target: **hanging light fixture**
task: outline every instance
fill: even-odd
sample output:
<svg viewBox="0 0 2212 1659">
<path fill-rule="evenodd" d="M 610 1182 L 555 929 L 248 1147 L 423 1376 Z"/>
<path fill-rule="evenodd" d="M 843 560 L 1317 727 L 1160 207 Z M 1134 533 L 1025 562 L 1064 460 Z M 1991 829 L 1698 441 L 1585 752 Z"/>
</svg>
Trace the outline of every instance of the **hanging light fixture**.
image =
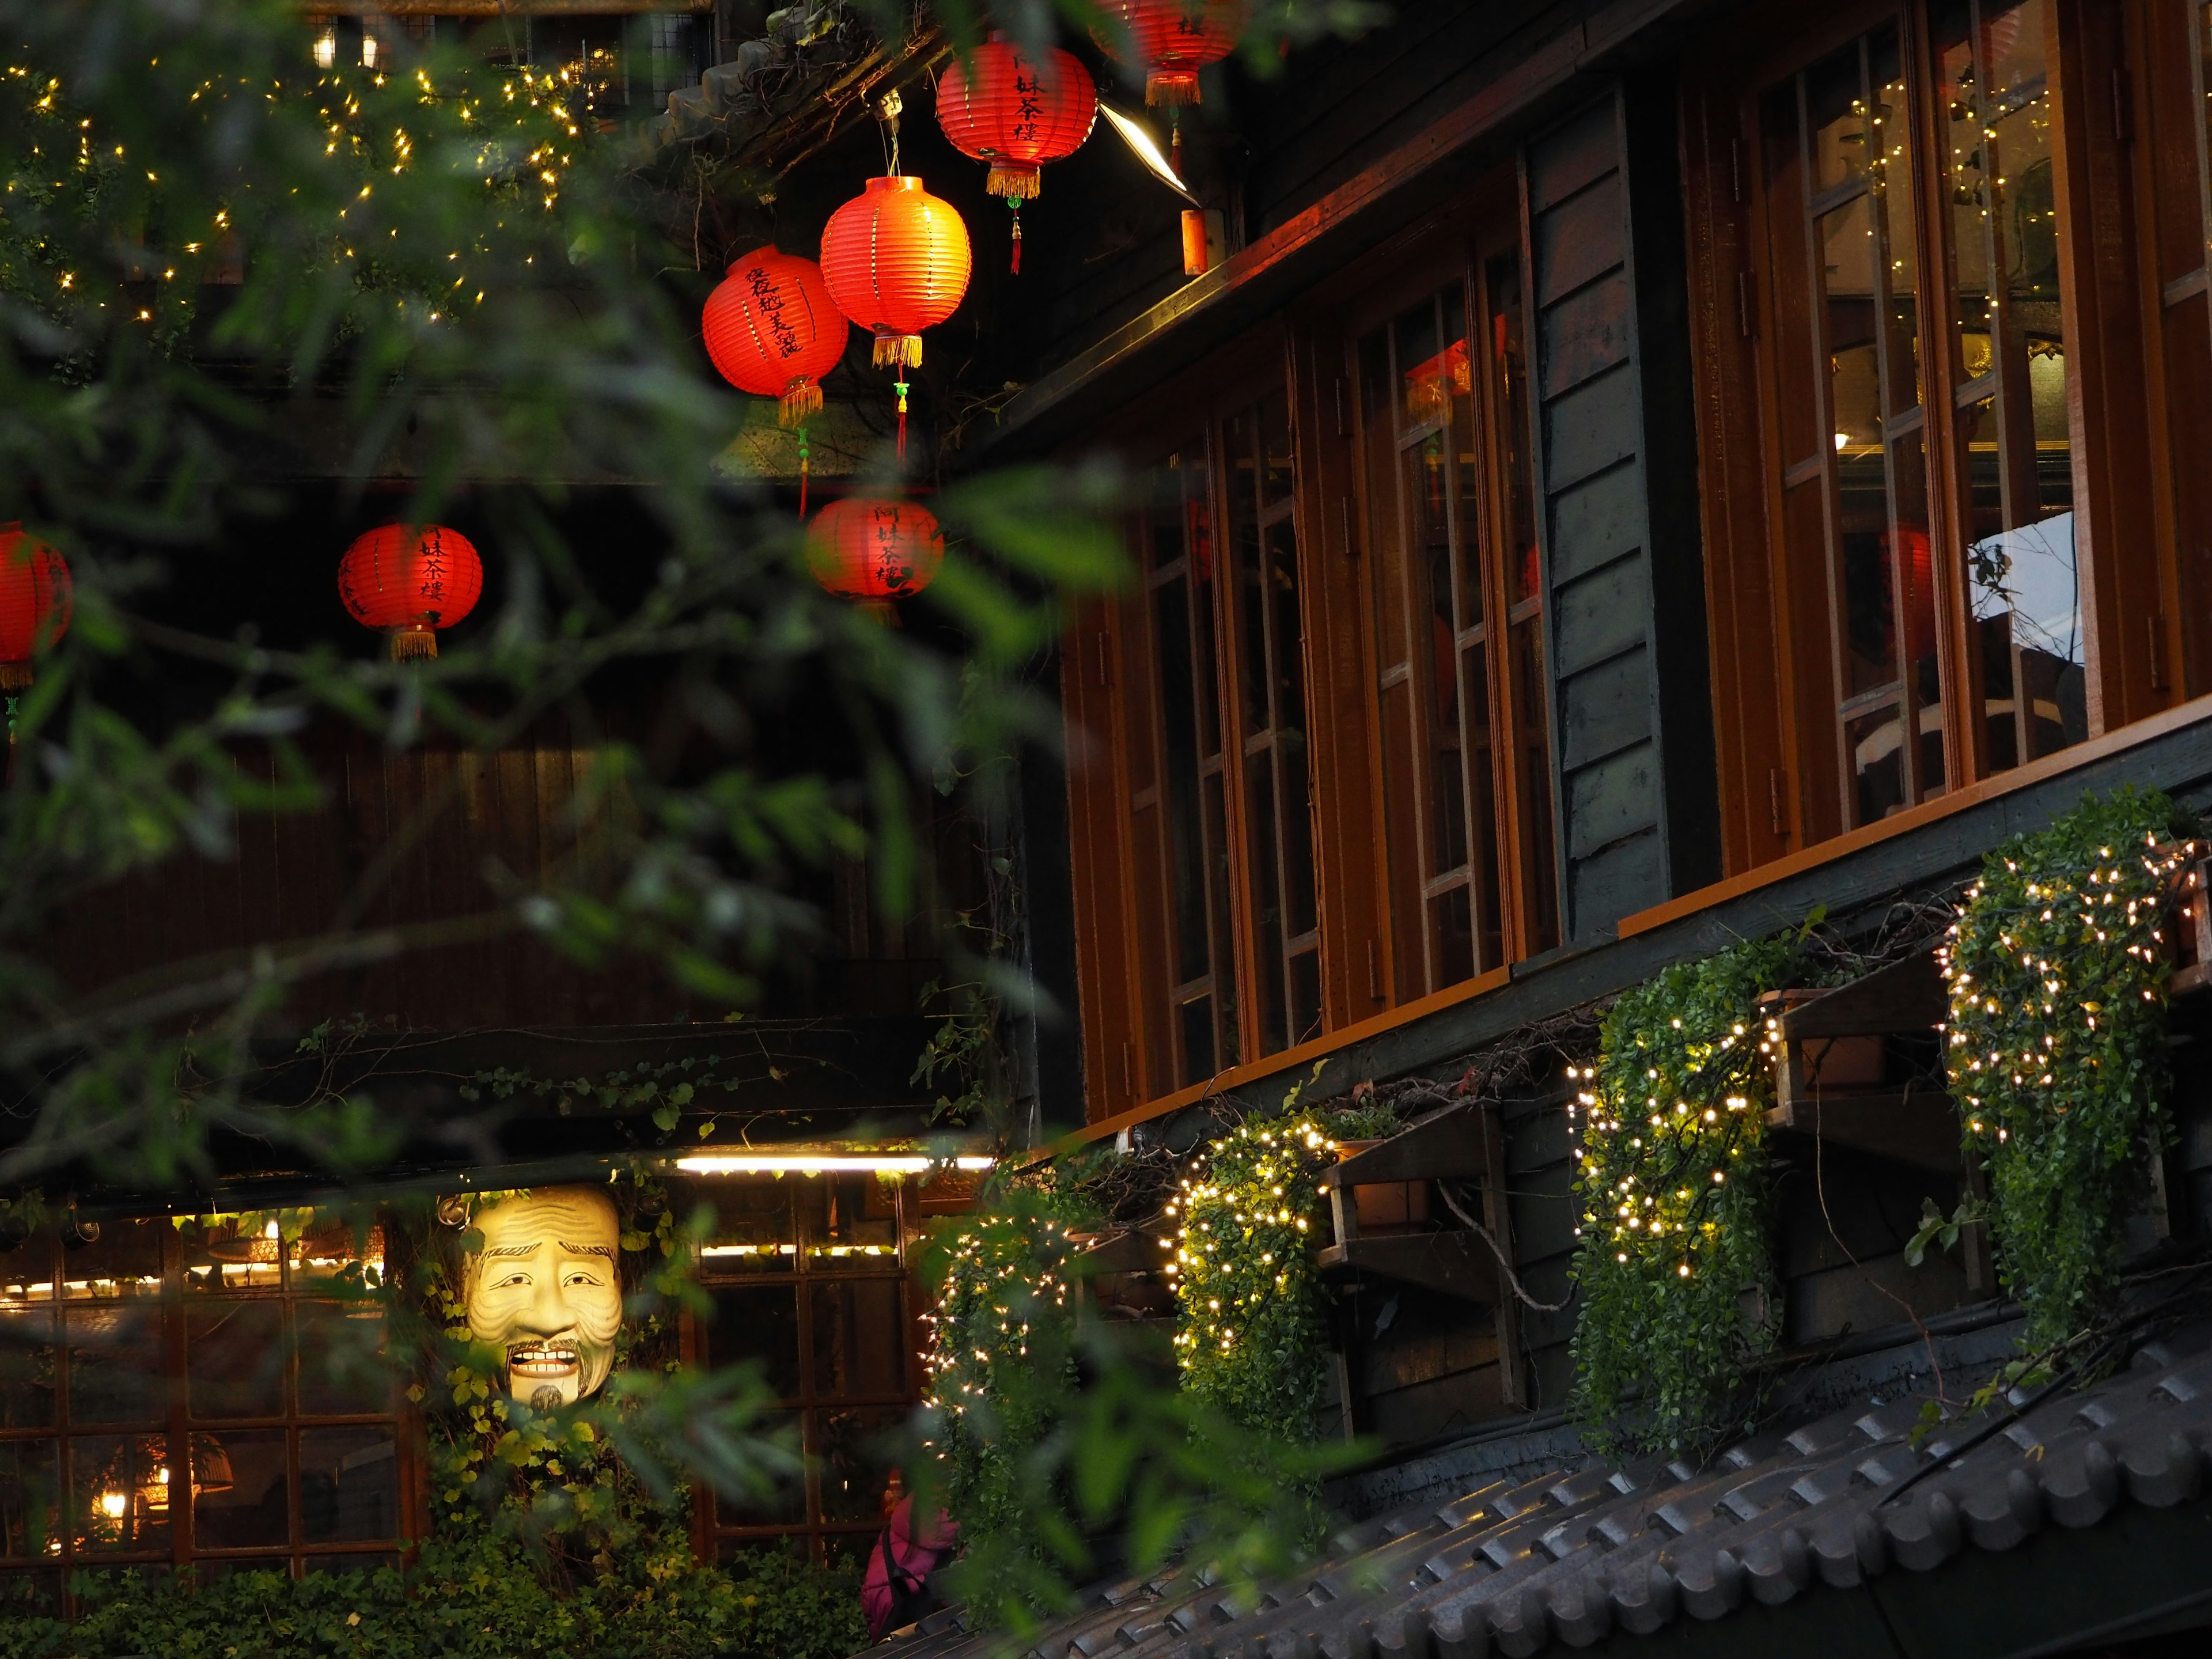
<svg viewBox="0 0 2212 1659">
<path fill-rule="evenodd" d="M 0 690 L 17 691 L 33 684 L 35 656 L 58 644 L 71 620 L 73 588 L 69 568 L 60 554 L 46 544 L 26 536 L 19 522 L 0 526 Z"/>
<path fill-rule="evenodd" d="M 826 507 L 809 526 L 807 559 L 810 572 L 827 592 L 854 601 L 884 622 L 894 620 L 893 601 L 923 591 L 937 575 L 944 557 L 943 533 L 934 514 L 918 503 L 879 498 L 847 497 Z"/>
<path fill-rule="evenodd" d="M 1067 158 L 1085 142 L 1096 120 L 1098 99 L 1089 71 L 1072 53 L 1055 46 L 1036 57 L 995 33 L 966 60 L 955 57 L 938 82 L 937 118 L 947 138 L 962 154 L 988 163 L 988 191 L 1007 199 L 1012 210 L 1012 271 L 1019 272 L 1022 240 L 1020 208 L 1041 193 L 1042 165 Z"/>
<path fill-rule="evenodd" d="M 337 578 L 340 596 L 350 615 L 365 626 L 388 631 L 393 660 L 437 656 L 435 630 L 454 625 L 467 616 L 482 593 L 483 567 L 476 549 L 460 532 L 441 526 L 420 527 L 394 524 L 374 530 L 356 539 L 343 556 Z"/>
<path fill-rule="evenodd" d="M 1099 46 L 1118 60 L 1145 71 L 1146 105 L 1168 106 L 1171 118 L 1170 170 L 1181 177 L 1180 108 L 1201 102 L 1199 70 L 1225 58 L 1234 50 L 1249 19 L 1250 0 L 1101 0 L 1100 9 L 1109 27 L 1093 31 Z"/>
<path fill-rule="evenodd" d="M 824 406 L 819 381 L 842 361 L 849 336 L 849 324 L 837 309 L 817 262 L 782 252 L 771 245 L 734 261 L 704 306 L 702 332 L 710 357 L 723 377 L 742 392 L 779 398 L 779 425 L 797 430 L 799 463 L 799 516 L 805 516 L 809 462 L 806 417 Z"/>
<path fill-rule="evenodd" d="M 843 315 L 873 335 L 872 362 L 897 370 L 898 452 L 903 459 L 908 386 L 902 371 L 921 362 L 922 331 L 950 318 L 964 296 L 973 262 L 967 228 L 956 209 L 927 192 L 921 178 L 897 173 L 896 96 L 892 94 L 878 106 L 890 143 L 890 173 L 868 180 L 863 194 L 833 212 L 823 233 L 820 263 L 830 296 Z"/>
</svg>

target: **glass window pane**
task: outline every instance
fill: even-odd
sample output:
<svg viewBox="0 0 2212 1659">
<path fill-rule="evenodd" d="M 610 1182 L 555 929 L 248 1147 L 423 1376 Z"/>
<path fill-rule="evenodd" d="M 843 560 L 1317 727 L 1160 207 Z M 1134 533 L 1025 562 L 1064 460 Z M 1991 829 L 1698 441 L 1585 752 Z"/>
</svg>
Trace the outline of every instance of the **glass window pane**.
<svg viewBox="0 0 2212 1659">
<path fill-rule="evenodd" d="M 398 1531 L 396 1440 L 390 1428 L 305 1429 L 300 1436 L 301 1511 L 302 1541 L 310 1543 L 392 1539 Z"/>
<path fill-rule="evenodd" d="M 903 1407 L 871 1407 L 817 1412 L 818 1476 L 823 1522 L 881 1522 L 883 1497 L 893 1469 L 898 1466 L 906 1413 Z"/>
<path fill-rule="evenodd" d="M 1237 1064 L 1239 1050 L 1237 981 L 1234 969 L 1231 923 L 1231 878 L 1224 776 L 1217 770 L 1205 777 L 1203 789 L 1206 838 L 1210 857 L 1209 893 L 1212 908 L 1212 974 L 1218 1065 L 1224 1066 Z"/>
<path fill-rule="evenodd" d="M 1264 749 L 1248 757 L 1246 814 L 1249 868 L 1251 877 L 1259 1004 L 1262 1024 L 1262 1052 L 1273 1052 L 1286 1046 L 1286 1011 L 1285 1003 L 1283 920 L 1276 850 L 1276 802 L 1273 753 Z"/>
<path fill-rule="evenodd" d="M 298 1355 L 297 1382 L 300 1411 L 306 1415 L 343 1415 L 383 1413 L 392 1410 L 395 1375 L 385 1352 L 386 1321 L 383 1309 L 373 1304 L 302 1301 L 294 1305 Z"/>
<path fill-rule="evenodd" d="M 51 1307 L 0 1305 L 0 1427 L 16 1429 L 50 1425 L 56 1421 L 57 1352 L 55 1316 Z"/>
<path fill-rule="evenodd" d="M 1847 723 L 1845 738 L 1856 780 L 1857 823 L 1874 823 L 1906 803 L 1902 750 L 1902 727 L 1896 708 L 1893 705 L 1863 715 Z"/>
<path fill-rule="evenodd" d="M 1472 909 L 1468 886 L 1463 882 L 1429 902 L 1429 918 L 1432 981 L 1441 988 L 1469 978 L 1474 972 L 1474 951 Z"/>
<path fill-rule="evenodd" d="M 297 1291 L 325 1285 L 344 1291 L 371 1289 L 382 1283 L 385 1256 L 384 1234 L 380 1225 L 357 1226 L 351 1218 L 340 1215 L 324 1218 L 293 1243 L 289 1253 L 291 1266 L 291 1288 Z"/>
<path fill-rule="evenodd" d="M 1321 1034 L 1322 1013 L 1319 946 L 1311 945 L 1289 958 L 1291 1019 L 1290 1040 L 1292 1044 L 1305 1042 Z"/>
<path fill-rule="evenodd" d="M 69 1441 L 70 1523 L 74 1548 L 81 1552 L 167 1548 L 169 1540 L 169 1495 L 167 1440 L 166 1435 L 106 1435 L 77 1437 Z"/>
<path fill-rule="evenodd" d="M 72 1299 L 159 1297 L 161 1288 L 161 1232 L 169 1224 L 161 1220 L 110 1220 L 100 1224 L 97 1239 L 64 1249 L 63 1259 L 64 1295 Z"/>
<path fill-rule="evenodd" d="M 210 1549 L 282 1546 L 290 1541 L 287 1432 L 280 1428 L 195 1434 L 192 1439 L 192 1494 L 194 1536 L 197 1547 Z"/>
<path fill-rule="evenodd" d="M 799 1190 L 809 1261 L 829 1265 L 892 1265 L 897 1261 L 897 1184 L 866 1173 L 848 1173 L 817 1177 Z"/>
<path fill-rule="evenodd" d="M 1295 486 L 1292 436 L 1286 389 L 1278 388 L 1263 398 L 1258 406 L 1258 429 L 1263 465 L 1261 472 L 1263 507 L 1271 507 L 1288 500 Z"/>
<path fill-rule="evenodd" d="M 817 1397 L 832 1398 L 902 1395 L 907 1390 L 907 1334 L 903 1320 L 900 1280 L 874 1279 L 816 1285 L 811 1290 L 814 1392 Z"/>
<path fill-rule="evenodd" d="M 218 1221 L 195 1221 L 182 1230 L 185 1288 L 191 1291 L 280 1290 L 283 1282 L 282 1243 L 278 1224 L 272 1218 L 256 1232 L 234 1218 Z"/>
<path fill-rule="evenodd" d="M 186 1324 L 191 1409 L 195 1418 L 211 1419 L 277 1416 L 283 1412 L 286 1346 L 281 1303 L 258 1300 L 227 1302 L 188 1309 Z"/>
<path fill-rule="evenodd" d="M 707 1329 L 708 1367 L 718 1370 L 748 1361 L 757 1362 L 769 1387 L 779 1397 L 795 1398 L 800 1393 L 796 1293 L 789 1285 L 738 1290 L 720 1290 L 711 1293 L 711 1315 Z"/>
<path fill-rule="evenodd" d="M 775 1179 L 715 1182 L 709 1194 L 716 1220 L 702 1248 L 702 1272 L 710 1279 L 767 1272 L 792 1271 L 797 1252 L 788 1185 Z"/>
<path fill-rule="evenodd" d="M 1516 605 L 1540 592 L 1540 559 L 1534 498 L 1533 454 L 1517 254 L 1508 254 L 1492 258 L 1486 271 L 1486 286 L 1490 305 L 1490 368 L 1495 422 L 1492 447 L 1496 459 L 1508 600 Z"/>
<path fill-rule="evenodd" d="M 1504 960 L 1495 775 L 1497 760 L 1492 745 L 1486 647 L 1479 642 L 1466 648 L 1462 654 L 1468 764 L 1473 799 L 1473 887 L 1471 899 L 1476 937 L 1475 966 L 1489 968 Z"/>
<path fill-rule="evenodd" d="M 1883 273 L 1887 409 L 1894 416 L 1918 405 L 1922 398 L 1917 332 L 1918 258 L 1911 204 L 1915 182 L 1910 141 L 1909 97 L 1899 62 L 1897 32 L 1893 25 L 1877 32 L 1870 47 L 1876 94 L 1870 127 L 1875 155 L 1871 204 L 1887 264 Z"/>
<path fill-rule="evenodd" d="M 58 1444 L 52 1440 L 0 1442 L 0 1547 L 11 1559 L 40 1558 L 59 1550 L 60 1499 Z"/>
<path fill-rule="evenodd" d="M 160 1310 L 155 1304 L 81 1304 L 67 1309 L 64 1329 L 69 1349 L 69 1407 L 71 1422 L 81 1425 L 159 1422 L 167 1410 L 167 1364 Z"/>
<path fill-rule="evenodd" d="M 1179 577 L 1163 581 L 1153 594 L 1155 645 L 1158 666 L 1159 706 L 1165 767 L 1169 875 L 1175 924 L 1176 979 L 1180 985 L 1205 978 L 1212 963 L 1205 890 L 1204 845 L 1199 816 L 1199 754 L 1195 724 L 1188 597 L 1186 582 Z"/>
<path fill-rule="evenodd" d="M 1808 121 L 1813 137 L 1816 191 L 1823 191 L 1865 176 L 1869 170 L 1867 109 L 1863 89 L 1859 46 L 1856 41 L 1814 65 L 1805 76 Z"/>
<path fill-rule="evenodd" d="M 768 1483 L 764 1490 L 732 1494 L 716 1492 L 712 1499 L 717 1523 L 726 1526 L 788 1525 L 806 1521 L 805 1483 L 803 1475 L 794 1469 Z M 762 1435 L 781 1439 L 796 1458 L 800 1448 L 800 1413 L 794 1410 L 764 1413 L 758 1425 Z"/>
<path fill-rule="evenodd" d="M 1898 439 L 1891 447 L 1894 523 L 1888 535 L 1887 555 L 1892 581 L 1899 589 L 1918 746 L 1915 758 L 1914 799 L 1941 793 L 1945 786 L 1943 731 L 1939 669 L 1938 616 L 1930 538 L 1924 447 L 1920 433 Z"/>
</svg>

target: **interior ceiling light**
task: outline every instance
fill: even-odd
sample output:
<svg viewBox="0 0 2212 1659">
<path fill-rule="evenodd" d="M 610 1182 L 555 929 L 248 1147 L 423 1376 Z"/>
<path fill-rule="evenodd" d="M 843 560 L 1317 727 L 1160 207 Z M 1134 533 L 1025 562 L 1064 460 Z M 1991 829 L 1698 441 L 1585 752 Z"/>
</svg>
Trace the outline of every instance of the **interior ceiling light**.
<svg viewBox="0 0 2212 1659">
<path fill-rule="evenodd" d="M 799 1152 L 748 1152 L 685 1157 L 676 1159 L 676 1167 L 687 1173 L 704 1175 L 803 1174 L 837 1173 L 921 1174 L 947 1165 L 966 1171 L 984 1171 L 995 1168 L 996 1158 L 982 1156 L 962 1156 L 948 1159 L 933 1158 L 926 1154 L 863 1152 L 840 1154 Z"/>
<path fill-rule="evenodd" d="M 1147 128 L 1101 100 L 1097 107 L 1120 137 L 1151 173 L 1195 207 L 1201 205 L 1178 176 Z"/>
</svg>

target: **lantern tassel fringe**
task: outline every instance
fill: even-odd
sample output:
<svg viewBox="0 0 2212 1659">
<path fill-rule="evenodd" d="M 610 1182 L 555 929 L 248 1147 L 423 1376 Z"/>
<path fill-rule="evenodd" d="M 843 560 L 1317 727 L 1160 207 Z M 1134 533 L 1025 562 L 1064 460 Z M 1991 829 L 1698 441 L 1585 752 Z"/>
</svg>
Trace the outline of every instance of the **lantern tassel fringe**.
<svg viewBox="0 0 2212 1659">
<path fill-rule="evenodd" d="M 26 661 L 0 662 L 0 690 L 13 691 L 27 688 L 33 683 L 34 671 L 33 663 Z"/>
<path fill-rule="evenodd" d="M 438 654 L 435 632 L 428 626 L 417 624 L 393 630 L 390 639 L 390 653 L 393 661 L 434 659 Z"/>
<path fill-rule="evenodd" d="M 987 181 L 987 192 L 992 196 L 1033 201 L 1041 194 L 1042 167 L 994 164 L 989 170 Z"/>
<path fill-rule="evenodd" d="M 880 368 L 901 368 L 919 367 L 922 361 L 922 338 L 920 335 L 879 332 L 873 337 L 872 365 Z"/>
<path fill-rule="evenodd" d="M 803 379 L 793 381 L 780 397 L 779 424 L 785 428 L 801 428 L 808 416 L 820 411 L 824 406 L 823 395 L 817 383 Z"/>
<path fill-rule="evenodd" d="M 1194 70 L 1154 70 L 1146 78 L 1146 100 L 1148 106 L 1196 105 L 1201 101 L 1199 77 Z"/>
</svg>

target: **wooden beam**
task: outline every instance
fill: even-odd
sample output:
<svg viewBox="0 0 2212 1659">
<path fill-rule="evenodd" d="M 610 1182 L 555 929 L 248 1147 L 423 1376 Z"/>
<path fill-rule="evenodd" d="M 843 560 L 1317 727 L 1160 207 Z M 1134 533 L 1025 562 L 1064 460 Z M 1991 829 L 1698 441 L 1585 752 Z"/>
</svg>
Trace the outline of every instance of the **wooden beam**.
<svg viewBox="0 0 2212 1659">
<path fill-rule="evenodd" d="M 1486 1242 L 1470 1231 L 1447 1231 L 1360 1238 L 1321 1249 L 1317 1259 L 1323 1275 L 1333 1278 L 1375 1277 L 1411 1284 L 1486 1305 L 1496 1306 L 1501 1296 L 1497 1260 Z"/>
<path fill-rule="evenodd" d="M 1781 1017 L 1781 1034 L 1787 1042 L 1809 1038 L 1866 1036 L 1927 1031 L 1943 1023 L 1948 1015 L 1947 993 L 1932 950 L 1920 952 L 1878 969 L 1835 990 L 1789 1007 Z"/>
<path fill-rule="evenodd" d="M 1319 1184 L 1330 1189 L 1440 1178 L 1482 1178 L 1492 1172 L 1478 1109 L 1460 1106 L 1432 1115 L 1323 1171 Z"/>
<path fill-rule="evenodd" d="M 1931 1091 L 1884 1090 L 1861 1091 L 1824 1091 L 1812 1098 L 1775 1107 L 1765 1116 L 1769 1131 L 1800 1133 L 1925 1170 L 1956 1176 L 1961 1170 L 1960 1128 L 1948 1096 Z"/>
<path fill-rule="evenodd" d="M 1465 184 L 1504 134 L 1593 94 L 1625 45 L 1674 15 L 1695 9 L 1694 0 L 1614 0 L 1586 19 L 1570 21 L 1499 74 L 1474 97 L 1343 185 L 1026 388 L 1006 406 L 999 425 L 970 453 L 970 465 L 1048 451 L 1081 435 L 1101 410 L 1115 409 L 1237 335 L 1358 254 L 1375 246 Z"/>
</svg>

